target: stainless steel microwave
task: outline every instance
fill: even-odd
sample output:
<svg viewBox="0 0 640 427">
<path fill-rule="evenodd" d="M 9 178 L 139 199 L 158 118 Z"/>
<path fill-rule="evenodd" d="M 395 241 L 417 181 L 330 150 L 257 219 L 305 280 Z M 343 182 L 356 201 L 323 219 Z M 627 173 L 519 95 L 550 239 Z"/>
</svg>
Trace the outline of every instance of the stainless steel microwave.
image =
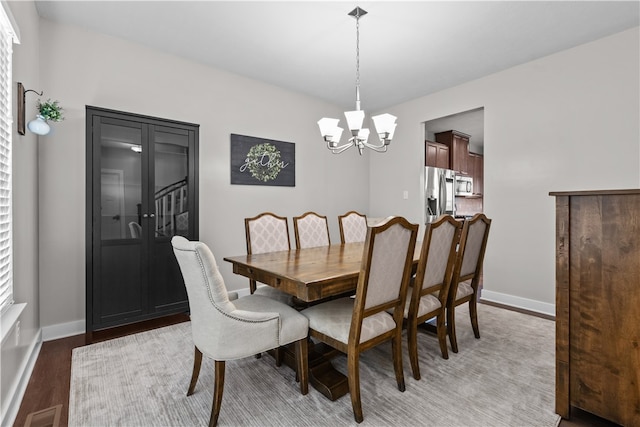
<svg viewBox="0 0 640 427">
<path fill-rule="evenodd" d="M 456 184 L 455 186 L 456 190 L 455 192 L 456 196 L 469 196 L 473 195 L 473 178 L 471 177 L 456 175 Z"/>
</svg>

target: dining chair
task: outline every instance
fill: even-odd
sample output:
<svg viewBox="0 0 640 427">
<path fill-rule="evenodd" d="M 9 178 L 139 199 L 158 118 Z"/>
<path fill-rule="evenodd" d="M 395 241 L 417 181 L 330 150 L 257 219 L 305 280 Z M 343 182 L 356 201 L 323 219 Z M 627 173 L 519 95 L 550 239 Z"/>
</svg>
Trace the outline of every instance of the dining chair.
<svg viewBox="0 0 640 427">
<path fill-rule="evenodd" d="M 491 222 L 483 213 L 475 214 L 471 219 L 465 221 L 462 229 L 459 247 L 448 296 L 447 305 L 447 329 L 453 353 L 458 351 L 455 323 L 455 307 L 468 302 L 470 318 L 475 338 L 479 340 L 480 336 L 477 315 L 478 288 L 481 277 L 483 263 Z"/>
<path fill-rule="evenodd" d="M 189 227 L 189 211 L 185 211 L 174 215 L 174 223 L 175 227 L 174 234 L 176 235 L 180 235 L 184 237 L 188 237 Z"/>
<path fill-rule="evenodd" d="M 379 225 L 369 228 L 366 236 L 355 298 L 347 297 L 324 302 L 301 311 L 309 320 L 309 335 L 314 338 L 331 346 L 347 355 L 348 382 L 355 422 L 363 422 L 363 415 L 360 392 L 359 361 L 360 353 L 384 342 L 392 341 L 393 362 L 398 390 L 403 392 L 405 388 L 402 364 L 402 331 L 403 307 L 413 262 L 413 256 L 418 226 L 401 217 L 390 217 Z M 387 313 L 390 308 L 393 314 Z"/>
<path fill-rule="evenodd" d="M 265 212 L 253 217 L 244 219 L 245 225 L 247 252 L 249 254 L 257 254 L 269 252 L 286 251 L 291 249 L 288 224 L 286 217 L 282 217 L 269 212 Z M 263 295 L 289 305 L 293 304 L 292 296 L 280 290 L 267 285 L 257 286 L 256 280 L 250 279 L 250 290 L 251 294 Z"/>
<path fill-rule="evenodd" d="M 327 217 L 319 215 L 314 212 L 307 212 L 300 216 L 294 217 L 293 216 L 294 232 L 297 249 L 325 246 L 330 246 L 330 238 Z"/>
<path fill-rule="evenodd" d="M 367 234 L 367 216 L 354 211 L 350 211 L 338 217 L 339 227 L 340 231 L 341 243 L 364 242 Z"/>
<path fill-rule="evenodd" d="M 206 244 L 195 241 L 190 241 L 181 236 L 174 236 L 171 241 L 187 289 L 190 311 L 192 336 L 195 348 L 193 369 L 187 397 L 194 393 L 200 370 L 203 355 L 214 360 L 214 386 L 212 407 L 209 426 L 215 426 L 219 416 L 224 386 L 225 362 L 250 356 L 291 343 L 295 343 L 295 352 L 297 376 L 300 382 L 300 390 L 303 395 L 308 394 L 308 343 L 308 319 L 287 305 L 259 295 L 250 295 L 230 301 L 223 278 L 219 271 L 215 258 Z"/>
<path fill-rule="evenodd" d="M 446 340 L 447 332 L 445 323 L 447 298 L 457 253 L 457 249 L 463 224 L 449 215 L 442 215 L 433 222 L 426 225 L 420 256 L 414 282 L 407 292 L 406 303 L 404 307 L 404 316 L 406 323 L 409 356 L 414 378 L 420 380 L 420 373 L 418 359 L 417 338 L 418 326 L 430 319 L 436 317 L 436 331 L 443 359 L 448 359 L 448 352 Z"/>
<path fill-rule="evenodd" d="M 141 225 L 134 221 L 130 222 L 129 222 L 128 226 L 130 231 L 131 236 L 133 239 L 137 239 L 141 238 L 142 234 L 142 230 Z"/>
</svg>

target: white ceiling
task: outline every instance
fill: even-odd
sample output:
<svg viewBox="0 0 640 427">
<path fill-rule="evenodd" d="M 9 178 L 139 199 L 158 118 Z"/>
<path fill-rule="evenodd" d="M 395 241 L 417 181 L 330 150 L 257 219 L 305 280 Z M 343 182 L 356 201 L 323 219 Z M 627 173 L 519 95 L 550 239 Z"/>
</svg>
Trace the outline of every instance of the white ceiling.
<svg viewBox="0 0 640 427">
<path fill-rule="evenodd" d="M 320 98 L 346 109 L 355 108 L 355 19 L 347 15 L 357 4 L 369 13 L 360 19 L 360 61 L 362 109 L 373 112 L 581 44 L 640 25 L 640 2 L 636 1 L 547 1 L 439 1 L 365 1 L 361 2 L 327 1 L 193 1 L 39 1 L 35 4 L 41 17 L 126 39 L 238 74 Z"/>
</svg>

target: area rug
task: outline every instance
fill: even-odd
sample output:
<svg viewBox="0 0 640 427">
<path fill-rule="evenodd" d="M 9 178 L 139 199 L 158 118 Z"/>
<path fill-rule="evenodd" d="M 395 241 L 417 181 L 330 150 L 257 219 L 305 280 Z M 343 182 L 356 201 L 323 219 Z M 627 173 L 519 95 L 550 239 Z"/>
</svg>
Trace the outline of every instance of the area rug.
<svg viewBox="0 0 640 427">
<path fill-rule="evenodd" d="M 554 427 L 560 421 L 554 410 L 555 347 L 554 322 L 515 312 L 479 304 L 480 339 L 474 338 L 465 305 L 456 312 L 459 353 L 451 353 L 447 361 L 441 357 L 436 337 L 422 332 L 419 337 L 421 381 L 413 380 L 407 354 L 406 335 L 403 345 L 406 392 L 397 391 L 389 344 L 365 352 L 361 358 L 361 393 L 364 415 L 362 426 L 517 426 Z M 212 404 L 213 362 L 205 358 L 195 393 L 189 397 L 185 396 L 192 370 L 193 351 L 189 322 L 73 349 L 69 413 L 69 426 L 199 426 L 208 424 Z M 302 397 L 293 371 L 286 366 L 276 367 L 273 358 L 266 356 L 259 359 L 253 357 L 227 363 L 224 394 L 219 421 L 219 426 L 332 426 L 355 425 L 349 395 L 332 402 L 311 387 L 308 395 Z M 338 356 L 334 362 L 335 367 L 346 374 L 346 357 Z"/>
</svg>

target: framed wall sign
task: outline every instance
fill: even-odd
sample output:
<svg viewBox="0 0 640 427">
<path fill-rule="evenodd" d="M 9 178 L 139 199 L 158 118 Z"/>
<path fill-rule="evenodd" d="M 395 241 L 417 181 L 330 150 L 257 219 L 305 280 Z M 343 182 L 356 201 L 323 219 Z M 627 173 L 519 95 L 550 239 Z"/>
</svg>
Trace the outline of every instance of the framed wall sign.
<svg viewBox="0 0 640 427">
<path fill-rule="evenodd" d="M 285 186 L 295 186 L 295 144 L 291 143 L 235 134 L 231 134 L 230 144 L 231 184 L 250 185 Z"/>
</svg>

